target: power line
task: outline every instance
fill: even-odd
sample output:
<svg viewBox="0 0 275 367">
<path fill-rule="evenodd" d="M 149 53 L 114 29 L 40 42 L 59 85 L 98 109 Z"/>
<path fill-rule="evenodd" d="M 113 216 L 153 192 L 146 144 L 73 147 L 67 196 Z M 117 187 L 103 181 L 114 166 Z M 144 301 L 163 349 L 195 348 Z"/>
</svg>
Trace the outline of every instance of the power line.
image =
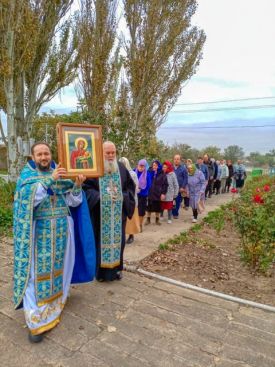
<svg viewBox="0 0 275 367">
<path fill-rule="evenodd" d="M 237 110 L 243 110 L 256 109 L 260 109 L 275 108 L 275 105 L 264 105 L 260 106 L 249 106 L 237 107 L 219 108 L 208 109 L 192 110 L 173 111 L 170 111 L 170 113 L 191 113 L 210 112 L 226 111 Z"/>
<path fill-rule="evenodd" d="M 275 99 L 275 96 L 272 96 L 268 97 L 256 97 L 252 98 L 234 99 L 223 100 L 211 101 L 199 102 L 181 103 L 175 103 L 175 105 L 192 105 L 209 104 L 221 103 L 234 102 L 239 102 L 244 101 L 257 100 L 274 99 Z"/>
<path fill-rule="evenodd" d="M 194 129 L 229 129 L 248 128 L 262 128 L 271 127 L 275 127 L 275 124 L 272 124 L 268 125 L 249 125 L 231 126 L 188 126 L 177 126 L 166 127 L 164 126 L 160 128 L 162 129 L 187 129 L 185 130 Z"/>
</svg>

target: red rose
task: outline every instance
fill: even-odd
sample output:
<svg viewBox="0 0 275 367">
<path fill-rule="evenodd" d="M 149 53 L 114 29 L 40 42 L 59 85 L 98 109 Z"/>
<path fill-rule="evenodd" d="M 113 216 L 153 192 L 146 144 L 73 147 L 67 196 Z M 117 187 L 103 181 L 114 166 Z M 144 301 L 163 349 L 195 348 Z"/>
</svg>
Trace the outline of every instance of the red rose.
<svg viewBox="0 0 275 367">
<path fill-rule="evenodd" d="M 253 198 L 253 200 L 255 203 L 262 204 L 264 203 L 264 201 L 260 195 L 255 195 Z"/>
<path fill-rule="evenodd" d="M 269 185 L 265 185 L 264 188 L 263 188 L 265 192 L 271 191 L 270 190 L 270 186 Z"/>
</svg>

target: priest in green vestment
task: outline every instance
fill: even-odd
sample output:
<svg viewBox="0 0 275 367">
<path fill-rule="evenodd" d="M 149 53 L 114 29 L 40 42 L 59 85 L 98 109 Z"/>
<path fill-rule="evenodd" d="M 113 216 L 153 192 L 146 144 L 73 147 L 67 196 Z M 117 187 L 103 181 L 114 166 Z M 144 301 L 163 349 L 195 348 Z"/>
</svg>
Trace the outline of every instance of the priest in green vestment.
<svg viewBox="0 0 275 367">
<path fill-rule="evenodd" d="M 134 213 L 135 207 L 135 185 L 128 171 L 123 164 L 117 161 L 116 154 L 116 146 L 111 142 L 106 142 L 103 144 L 104 164 L 104 176 L 97 179 L 87 179 L 83 186 L 83 190 L 85 191 L 92 220 L 95 233 L 96 250 L 97 256 L 96 278 L 100 281 L 107 281 L 118 280 L 122 278 L 123 262 L 123 255 L 125 244 L 125 229 L 127 217 L 131 219 Z"/>
</svg>

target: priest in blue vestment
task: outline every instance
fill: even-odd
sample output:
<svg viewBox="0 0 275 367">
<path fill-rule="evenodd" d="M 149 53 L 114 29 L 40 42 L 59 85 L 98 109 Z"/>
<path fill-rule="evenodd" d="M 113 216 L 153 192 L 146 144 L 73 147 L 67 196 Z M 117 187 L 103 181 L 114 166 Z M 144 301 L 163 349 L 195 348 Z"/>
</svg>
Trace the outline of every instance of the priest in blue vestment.
<svg viewBox="0 0 275 367">
<path fill-rule="evenodd" d="M 14 201 L 14 298 L 15 308 L 23 307 L 26 321 L 29 331 L 29 341 L 34 342 L 41 342 L 44 333 L 57 325 L 60 321 L 60 317 L 68 296 L 71 283 L 79 283 L 92 281 L 95 275 L 95 245 L 93 229 L 90 218 L 86 198 L 81 188 L 82 184 L 85 179 L 84 175 L 79 175 L 74 182 L 68 179 L 63 179 L 66 170 L 53 162 L 50 148 L 47 143 L 41 142 L 34 144 L 32 148 L 32 160 L 28 162 L 22 171 L 17 183 Z"/>
<path fill-rule="evenodd" d="M 130 220 L 134 213 L 135 207 L 135 185 L 128 171 L 123 164 L 117 161 L 116 156 L 116 146 L 111 142 L 106 142 L 103 144 L 104 164 L 104 176 L 97 179 L 89 179 L 84 182 L 83 189 L 86 195 L 95 233 L 96 249 L 97 256 L 96 277 L 98 281 L 110 281 L 122 279 L 123 261 L 123 255 L 125 244 L 125 229 L 127 216 Z"/>
</svg>

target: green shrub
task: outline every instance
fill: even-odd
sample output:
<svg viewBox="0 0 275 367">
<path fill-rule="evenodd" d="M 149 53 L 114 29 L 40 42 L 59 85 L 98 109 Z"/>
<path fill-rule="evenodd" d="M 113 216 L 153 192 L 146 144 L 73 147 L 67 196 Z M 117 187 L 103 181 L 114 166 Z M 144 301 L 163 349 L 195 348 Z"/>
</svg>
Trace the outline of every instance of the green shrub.
<svg viewBox="0 0 275 367">
<path fill-rule="evenodd" d="M 234 222 L 241 236 L 241 255 L 243 260 L 256 270 L 267 271 L 275 261 L 275 182 L 275 178 L 262 176 L 251 179 L 246 185 L 239 198 L 235 201 L 233 206 L 234 216 Z"/>
<path fill-rule="evenodd" d="M 169 244 L 165 242 L 166 243 L 163 243 L 159 244 L 159 250 L 164 251 L 169 249 Z"/>
<path fill-rule="evenodd" d="M 13 199 L 15 187 L 15 183 L 8 183 L 2 179 L 0 179 L 0 236 L 10 234 L 11 229 L 12 225 L 13 216 L 12 213 Z"/>
</svg>

